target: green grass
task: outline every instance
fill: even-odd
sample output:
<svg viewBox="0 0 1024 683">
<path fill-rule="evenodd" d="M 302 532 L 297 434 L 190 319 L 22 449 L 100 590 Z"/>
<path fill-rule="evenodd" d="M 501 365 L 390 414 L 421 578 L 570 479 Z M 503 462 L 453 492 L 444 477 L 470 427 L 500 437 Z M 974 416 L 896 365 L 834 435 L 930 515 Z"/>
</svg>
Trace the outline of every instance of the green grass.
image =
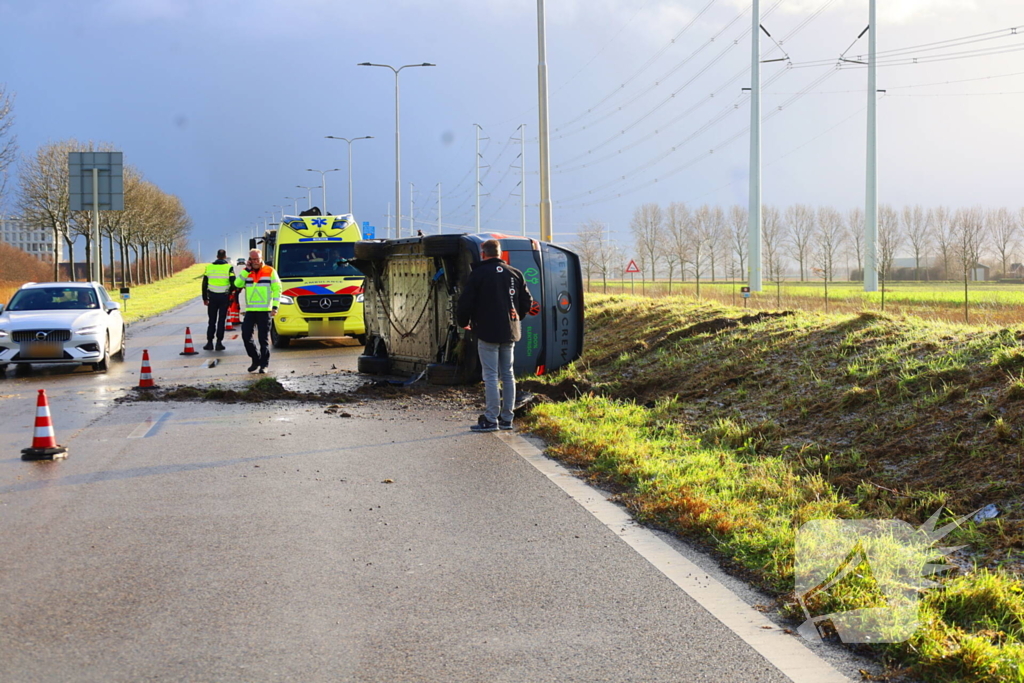
<svg viewBox="0 0 1024 683">
<path fill-rule="evenodd" d="M 639 519 L 709 546 L 731 568 L 779 596 L 785 613 L 803 621 L 793 595 L 794 531 L 809 519 L 901 519 L 917 527 L 940 506 L 959 516 L 992 502 L 999 504 L 1000 518 L 979 524 L 966 522 L 941 544 L 969 546 L 966 562 L 977 568 L 942 580 L 942 587 L 925 594 L 918 613 L 923 625 L 908 642 L 872 648 L 896 671 L 904 668 L 928 681 L 1024 681 L 1024 587 L 1018 575 L 1024 565 L 1024 439 L 1024 358 L 1020 351 L 1024 327 L 978 327 L 882 315 L 761 314 L 683 298 L 591 297 L 587 306 L 587 350 L 580 361 L 545 380 L 553 384 L 571 382 L 593 393 L 535 407 L 529 425 L 549 440 L 551 453 L 612 488 Z M 813 615 L 883 604 L 869 572 L 860 572 L 810 601 Z"/>
<path fill-rule="evenodd" d="M 134 322 L 163 313 L 201 295 L 201 283 L 206 264 L 195 264 L 169 277 L 151 284 L 132 287 L 130 294 L 131 298 L 125 301 L 120 298 L 119 290 L 108 290 L 111 297 L 122 304 L 122 314 L 126 322 Z"/>
</svg>

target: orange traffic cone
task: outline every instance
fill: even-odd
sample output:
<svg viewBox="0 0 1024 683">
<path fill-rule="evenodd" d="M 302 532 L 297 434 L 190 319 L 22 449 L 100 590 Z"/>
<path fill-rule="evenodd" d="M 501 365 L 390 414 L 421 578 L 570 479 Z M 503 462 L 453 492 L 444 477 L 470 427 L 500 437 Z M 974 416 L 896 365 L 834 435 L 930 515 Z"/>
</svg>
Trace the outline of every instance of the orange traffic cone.
<svg viewBox="0 0 1024 683">
<path fill-rule="evenodd" d="M 38 396 L 34 435 L 31 448 L 22 449 L 22 460 L 50 460 L 67 457 L 67 448 L 57 445 L 45 391 L 40 388 Z"/>
<path fill-rule="evenodd" d="M 198 353 L 194 348 L 189 327 L 186 327 L 186 334 L 184 351 L 178 355 L 197 355 Z"/>
<path fill-rule="evenodd" d="M 235 304 L 232 304 L 229 308 L 227 313 L 225 331 L 234 331 L 234 324 L 238 322 L 238 311 Z"/>
<path fill-rule="evenodd" d="M 143 355 L 139 383 L 136 389 L 146 389 L 157 388 L 152 377 L 148 350 L 144 350 Z"/>
</svg>

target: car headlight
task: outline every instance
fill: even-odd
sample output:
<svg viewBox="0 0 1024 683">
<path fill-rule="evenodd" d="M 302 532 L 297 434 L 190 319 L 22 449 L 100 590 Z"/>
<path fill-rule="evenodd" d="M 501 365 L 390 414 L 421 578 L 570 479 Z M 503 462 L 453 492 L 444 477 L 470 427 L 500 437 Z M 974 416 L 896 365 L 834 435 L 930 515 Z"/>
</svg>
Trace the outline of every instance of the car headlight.
<svg viewBox="0 0 1024 683">
<path fill-rule="evenodd" d="M 356 296 L 355 301 L 358 303 L 363 303 L 364 301 L 364 294 L 361 293 Z"/>
<path fill-rule="evenodd" d="M 90 325 L 75 330 L 75 333 L 79 335 L 88 335 L 95 334 L 98 330 L 98 326 L 94 325 Z"/>
<path fill-rule="evenodd" d="M 294 299 L 290 296 L 281 295 L 279 301 L 281 305 L 290 305 L 294 304 Z"/>
<path fill-rule="evenodd" d="M 0 330 L 0 338 L 4 338 L 9 336 L 9 332 L 7 330 L 1 329 Z"/>
</svg>

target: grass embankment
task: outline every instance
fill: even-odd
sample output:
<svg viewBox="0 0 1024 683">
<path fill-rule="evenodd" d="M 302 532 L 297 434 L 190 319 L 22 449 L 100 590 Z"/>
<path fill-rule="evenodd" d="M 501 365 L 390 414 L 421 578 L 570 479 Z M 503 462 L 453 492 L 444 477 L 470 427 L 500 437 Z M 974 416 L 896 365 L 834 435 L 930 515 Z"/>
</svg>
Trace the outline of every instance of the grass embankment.
<svg viewBox="0 0 1024 683">
<path fill-rule="evenodd" d="M 828 284 L 828 305 L 826 310 L 823 281 L 816 280 L 807 282 L 787 281 L 778 288 L 776 283 L 765 281 L 763 291 L 752 295 L 746 306 L 756 311 L 782 308 L 839 313 L 855 313 L 865 310 L 882 310 L 882 292 L 864 292 L 862 282 L 833 282 Z M 964 286 L 962 281 L 891 281 L 885 283 L 885 313 L 897 315 L 915 315 L 926 319 L 964 322 Z M 968 289 L 969 321 L 978 324 L 1013 324 L 1024 318 L 1024 283 L 1002 282 L 971 282 Z M 700 289 L 701 297 L 731 306 L 744 306 L 740 290 L 744 282 L 719 282 L 702 282 Z M 635 280 L 635 294 L 660 297 L 671 295 L 696 296 L 696 286 L 692 281 L 672 283 L 671 289 L 664 279 L 654 283 Z M 590 292 L 627 295 L 631 290 L 629 281 L 608 281 L 607 288 L 599 281 L 592 281 Z"/>
<path fill-rule="evenodd" d="M 941 505 L 961 516 L 991 502 L 1000 507 L 1000 518 L 982 523 L 966 522 L 939 543 L 970 546 L 954 560 L 964 569 L 924 596 L 919 614 L 923 625 L 907 643 L 874 646 L 894 670 L 906 667 L 927 681 L 1024 681 L 1024 589 L 1017 574 L 1024 554 L 1022 435 L 1024 420 L 1024 327 L 980 328 L 874 315 L 759 314 L 691 300 L 592 296 L 587 310 L 588 346 L 583 359 L 548 381 L 564 389 L 574 385 L 585 395 L 536 407 L 530 419 L 533 428 L 551 441 L 550 453 L 615 489 L 638 518 L 714 548 L 727 565 L 780 597 L 784 612 L 803 622 L 794 594 L 794 543 L 797 529 L 809 519 L 900 519 L 920 526 Z M 811 615 L 818 615 L 887 604 L 866 564 L 832 588 L 805 596 Z"/>
<path fill-rule="evenodd" d="M 126 301 L 122 300 L 118 289 L 108 290 L 111 297 L 122 304 L 122 313 L 126 322 L 133 322 L 165 312 L 196 297 L 200 296 L 202 277 L 205 270 L 205 264 L 195 264 L 176 273 L 172 276 L 150 284 L 132 287 L 130 293 L 131 298 Z"/>
</svg>

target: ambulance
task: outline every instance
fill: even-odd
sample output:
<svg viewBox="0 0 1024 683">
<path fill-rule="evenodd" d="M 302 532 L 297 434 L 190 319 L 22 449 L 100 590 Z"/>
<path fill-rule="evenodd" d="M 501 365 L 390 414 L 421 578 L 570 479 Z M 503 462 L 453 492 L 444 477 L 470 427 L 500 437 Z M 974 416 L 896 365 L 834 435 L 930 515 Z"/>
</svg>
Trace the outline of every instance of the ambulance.
<svg viewBox="0 0 1024 683">
<path fill-rule="evenodd" d="M 267 230 L 262 239 L 250 240 L 250 248 L 262 248 L 265 262 L 276 269 L 282 283 L 280 306 L 271 326 L 272 343 L 275 348 L 287 348 L 293 339 L 354 337 L 361 345 L 366 342 L 363 312 L 364 275 L 349 263 L 354 257 L 354 245 L 362 238 L 358 226 L 351 214 L 335 216 L 323 215 L 315 208 L 298 216 L 284 216 L 277 230 Z"/>
</svg>

